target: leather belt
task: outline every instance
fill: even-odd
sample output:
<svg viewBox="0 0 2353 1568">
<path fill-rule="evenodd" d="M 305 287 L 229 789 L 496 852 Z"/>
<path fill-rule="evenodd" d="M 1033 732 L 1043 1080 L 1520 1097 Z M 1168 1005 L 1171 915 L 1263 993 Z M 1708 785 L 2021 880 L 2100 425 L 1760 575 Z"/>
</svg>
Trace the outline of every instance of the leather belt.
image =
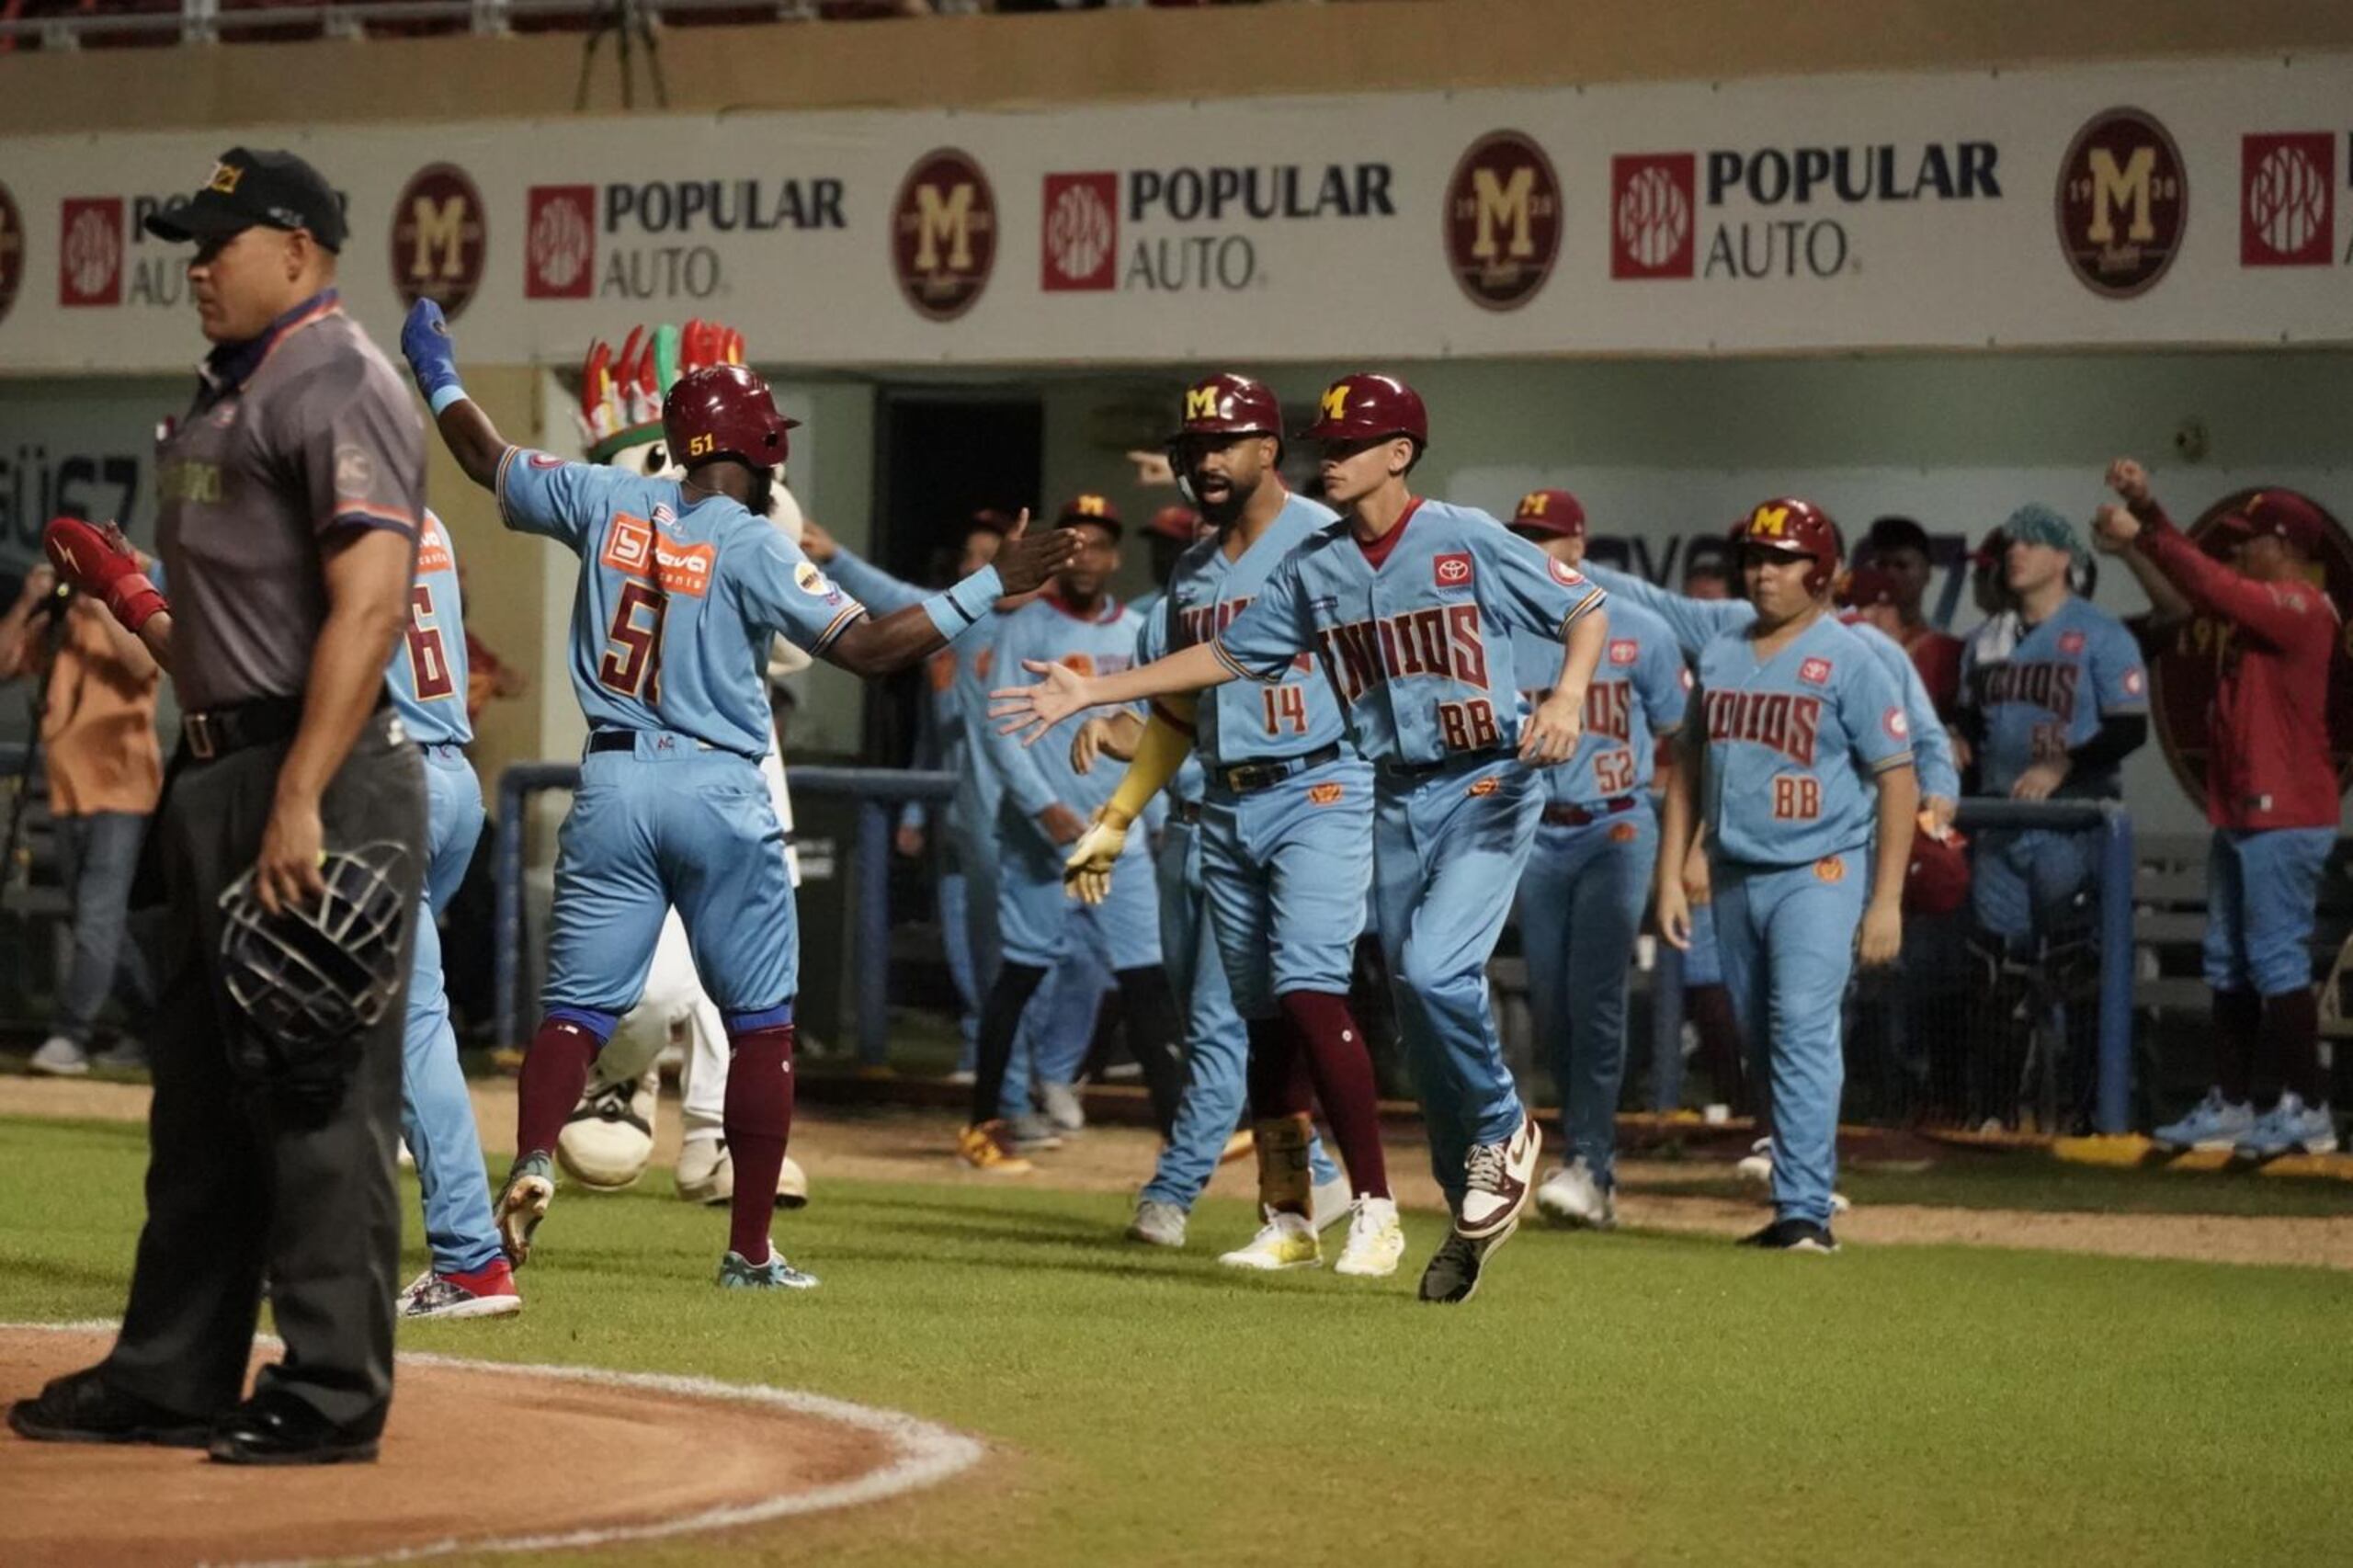
<svg viewBox="0 0 2353 1568">
<path fill-rule="evenodd" d="M 1198 801 L 1178 801 L 1172 803 L 1170 813 L 1171 819 L 1179 824 L 1193 825 L 1199 824 L 1202 812 L 1201 803 Z"/>
<path fill-rule="evenodd" d="M 1409 764 L 1381 764 L 1380 773 L 1392 778 L 1420 778 L 1462 768 L 1483 765 L 1516 754 L 1516 748 L 1499 744 L 1482 751 L 1461 753 L 1430 762 Z"/>
<path fill-rule="evenodd" d="M 1212 776 L 1221 788 L 1238 795 L 1256 792 L 1274 786 L 1292 777 L 1338 759 L 1342 755 L 1342 746 L 1336 742 L 1296 758 L 1246 761 L 1216 769 Z"/>
<path fill-rule="evenodd" d="M 1634 796 L 1620 796 L 1604 801 L 1597 811 L 1572 805 L 1549 805 L 1542 813 L 1541 822 L 1549 825 L 1583 826 L 1607 816 L 1631 811 L 1639 803 Z"/>
<path fill-rule="evenodd" d="M 591 733 L 586 747 L 588 753 L 634 752 L 641 732 L 625 729 L 600 729 Z M 693 741 L 692 744 L 696 750 L 706 752 L 722 749 L 701 741 Z"/>
<path fill-rule="evenodd" d="M 240 750 L 290 738 L 299 731 L 304 704 L 301 697 L 263 699 L 213 710 L 184 713 L 181 718 L 182 734 L 188 755 L 199 761 L 209 761 Z"/>
</svg>

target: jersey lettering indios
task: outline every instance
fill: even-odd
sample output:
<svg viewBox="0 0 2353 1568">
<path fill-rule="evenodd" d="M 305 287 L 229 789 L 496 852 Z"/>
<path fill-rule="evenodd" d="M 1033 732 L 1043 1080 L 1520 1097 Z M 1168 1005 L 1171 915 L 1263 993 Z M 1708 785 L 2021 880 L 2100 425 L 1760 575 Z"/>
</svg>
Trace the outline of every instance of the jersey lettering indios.
<svg viewBox="0 0 2353 1568">
<path fill-rule="evenodd" d="M 1580 741 L 1568 761 L 1543 771 L 1550 803 L 1587 808 L 1647 790 L 1654 776 L 1657 739 L 1676 733 L 1683 722 L 1690 680 L 1674 637 L 1655 617 L 1635 606 L 1612 599 L 1608 611 L 1608 638 L 1590 684 Z M 1523 630 L 1515 633 L 1514 653 L 1522 696 L 1532 707 L 1550 693 L 1563 657 L 1561 642 Z"/>
<path fill-rule="evenodd" d="M 2147 710 L 2147 678 L 2135 640 L 2120 622 L 2080 597 L 2071 597 L 2042 623 L 2023 627 L 2006 662 L 1986 667 L 1978 665 L 1974 644 L 1964 656 L 1961 702 L 1980 711 L 1985 728 L 1981 785 L 1985 793 L 2006 795 L 2020 774 L 2037 761 L 2060 756 L 2094 737 L 2105 717 Z M 2068 778 L 2058 792 L 2062 797 L 2103 798 L 2120 793 L 2118 772 L 2111 769 Z"/>
<path fill-rule="evenodd" d="M 1301 543 L 1336 520 L 1330 508 L 1298 495 L 1290 496 L 1266 533 L 1237 560 L 1230 560 L 1218 536 L 1198 542 L 1180 558 L 1160 607 L 1145 634 L 1149 659 L 1212 641 L 1247 609 L 1270 576 Z M 1347 727 L 1330 684 L 1319 677 L 1311 656 L 1302 652 L 1284 678 L 1271 684 L 1229 683 L 1202 694 L 1195 717 L 1196 756 L 1210 768 L 1301 756 L 1346 740 Z"/>
<path fill-rule="evenodd" d="M 1004 681 L 1028 681 L 1024 660 L 1062 664 L 1086 676 L 1122 673 L 1133 665 L 1140 621 L 1133 612 L 1107 597 L 1092 614 L 1082 615 L 1051 592 L 1001 619 L 989 665 Z M 988 723 L 972 732 L 987 764 L 999 777 L 1006 806 L 1034 824 L 1038 814 L 1057 801 L 1085 819 L 1111 798 L 1123 774 L 1118 767 L 1099 765 L 1084 776 L 1071 767 L 1067 737 L 1051 737 L 1029 748 Z"/>
<path fill-rule="evenodd" d="M 1922 798 L 1960 799 L 1960 781 L 1956 756 L 1925 681 L 1903 647 L 1870 626 L 1849 622 L 1846 629 L 1860 640 L 1897 689 L 1909 731 Z M 1626 602 L 1654 615 L 1695 660 L 1709 642 L 1726 633 L 1743 632 L 1756 622 L 1755 608 L 1744 599 L 1703 601 L 1675 594 L 1646 580 L 1606 567 L 1594 566 L 1590 574 L 1613 595 L 1613 620 L 1619 605 Z"/>
<path fill-rule="evenodd" d="M 1342 520 L 1312 534 L 1270 574 L 1250 607 L 1219 633 L 1213 646 L 1228 668 L 1269 686 L 1291 679 L 1299 653 L 1317 653 L 1360 752 L 1378 764 L 1414 767 L 1516 747 L 1526 710 L 1515 679 L 1512 634 L 1522 629 L 1556 639 L 1606 597 L 1598 587 L 1476 509 L 1416 499 L 1389 534 L 1367 547 Z"/>
<path fill-rule="evenodd" d="M 1727 631 L 1699 651 L 1700 716 L 1708 745 L 1706 816 L 1718 857 L 1738 862 L 1777 867 L 1822 861 L 1869 846 L 1875 828 L 1876 792 L 1868 777 L 1912 762 L 1911 724 L 1893 679 L 1856 632 L 1824 615 L 1768 658 L 1760 659 L 1749 631 Z"/>
<path fill-rule="evenodd" d="M 592 728 L 669 731 L 756 760 L 767 752 L 772 732 L 764 676 L 768 636 L 775 632 L 817 655 L 867 610 L 831 582 L 779 529 L 724 495 L 686 503 L 678 483 L 510 447 L 500 461 L 495 487 L 506 526 L 560 540 L 581 557 L 572 635 L 572 683 Z"/>
<path fill-rule="evenodd" d="M 465 707 L 469 674 L 456 559 L 448 531 L 436 513 L 424 512 L 408 624 L 387 669 L 387 689 L 394 708 L 410 737 L 421 744 L 470 744 L 473 737 Z"/>
</svg>

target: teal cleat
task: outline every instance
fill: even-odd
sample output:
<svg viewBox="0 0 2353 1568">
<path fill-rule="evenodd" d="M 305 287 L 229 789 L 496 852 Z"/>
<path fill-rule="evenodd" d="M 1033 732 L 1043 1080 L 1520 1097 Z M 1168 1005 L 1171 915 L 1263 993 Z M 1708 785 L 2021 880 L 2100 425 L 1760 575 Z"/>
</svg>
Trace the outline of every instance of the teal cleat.
<svg viewBox="0 0 2353 1568">
<path fill-rule="evenodd" d="M 716 1283 L 723 1289 L 809 1290 L 820 1286 L 818 1277 L 792 1267 L 771 1243 L 769 1258 L 761 1264 L 753 1265 L 733 1250 L 724 1254 L 718 1271 Z"/>
</svg>

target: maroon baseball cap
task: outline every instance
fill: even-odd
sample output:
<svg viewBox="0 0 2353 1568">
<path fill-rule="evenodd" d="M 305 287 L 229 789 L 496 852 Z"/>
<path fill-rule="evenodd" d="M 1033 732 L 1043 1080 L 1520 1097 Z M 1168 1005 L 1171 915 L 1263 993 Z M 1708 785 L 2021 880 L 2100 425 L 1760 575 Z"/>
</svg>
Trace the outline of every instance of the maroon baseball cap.
<svg viewBox="0 0 2353 1568">
<path fill-rule="evenodd" d="M 1172 504 L 1157 509 L 1145 526 L 1147 532 L 1182 543 L 1192 542 L 1199 518 L 1193 510 L 1182 505 Z"/>
<path fill-rule="evenodd" d="M 1124 526 L 1117 507 L 1103 494 L 1090 492 L 1078 494 L 1063 505 L 1056 518 L 1056 527 L 1069 527 L 1089 524 L 1103 528 L 1115 541 L 1123 537 Z"/>
<path fill-rule="evenodd" d="M 1522 497 L 1506 527 L 1513 532 L 1543 537 L 1581 539 L 1586 536 L 1586 517 L 1580 502 L 1571 492 L 1557 488 L 1534 490 Z"/>
<path fill-rule="evenodd" d="M 2252 537 L 2267 535 L 2278 537 L 2307 556 L 2316 552 L 2326 533 L 2326 521 L 2313 504 L 2292 491 L 2258 491 L 2250 495 L 2242 505 L 2218 520 L 2215 531 L 2223 536 Z"/>
</svg>

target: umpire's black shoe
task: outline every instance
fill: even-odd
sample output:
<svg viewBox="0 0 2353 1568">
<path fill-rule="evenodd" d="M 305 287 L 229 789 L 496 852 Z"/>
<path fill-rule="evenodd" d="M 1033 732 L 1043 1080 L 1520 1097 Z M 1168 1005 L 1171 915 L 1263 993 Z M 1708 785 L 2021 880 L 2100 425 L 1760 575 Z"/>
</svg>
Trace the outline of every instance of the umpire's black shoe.
<svg viewBox="0 0 2353 1568">
<path fill-rule="evenodd" d="M 208 1418 L 169 1410 L 109 1385 L 100 1368 L 91 1368 L 51 1381 L 38 1398 L 15 1401 L 8 1409 L 7 1425 L 21 1437 L 39 1441 L 120 1444 L 141 1443 L 197 1449 L 205 1445 L 212 1424 Z"/>
<path fill-rule="evenodd" d="M 208 1452 L 214 1462 L 256 1465 L 284 1465 L 372 1462 L 377 1459 L 383 1417 L 380 1415 L 348 1426 L 332 1423 L 306 1403 L 290 1394 L 273 1391 L 259 1393 L 220 1421 L 212 1429 Z"/>
<path fill-rule="evenodd" d="M 1798 1218 L 1783 1218 L 1743 1238 L 1740 1244 L 1771 1250 L 1819 1254 L 1835 1254 L 1840 1249 L 1828 1226 Z"/>
</svg>

